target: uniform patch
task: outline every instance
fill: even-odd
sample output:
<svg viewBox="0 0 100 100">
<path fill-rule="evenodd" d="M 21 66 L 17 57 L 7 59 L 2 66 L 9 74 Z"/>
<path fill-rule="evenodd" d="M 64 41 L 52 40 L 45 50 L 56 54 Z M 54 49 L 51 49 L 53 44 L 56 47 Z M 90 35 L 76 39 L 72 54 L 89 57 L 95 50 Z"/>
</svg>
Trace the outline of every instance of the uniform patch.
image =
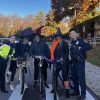
<svg viewBox="0 0 100 100">
<path fill-rule="evenodd" d="M 80 44 L 79 43 L 79 41 L 76 41 L 76 45 Z"/>
</svg>

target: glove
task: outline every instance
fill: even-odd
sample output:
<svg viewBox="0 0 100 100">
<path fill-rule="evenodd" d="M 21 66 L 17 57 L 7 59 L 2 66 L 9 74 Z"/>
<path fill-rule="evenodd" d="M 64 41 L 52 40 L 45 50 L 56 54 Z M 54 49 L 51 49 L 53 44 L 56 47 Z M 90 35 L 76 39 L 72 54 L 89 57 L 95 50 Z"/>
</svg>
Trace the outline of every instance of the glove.
<svg viewBox="0 0 100 100">
<path fill-rule="evenodd" d="M 51 64 L 54 64 L 54 60 L 51 60 Z"/>
</svg>

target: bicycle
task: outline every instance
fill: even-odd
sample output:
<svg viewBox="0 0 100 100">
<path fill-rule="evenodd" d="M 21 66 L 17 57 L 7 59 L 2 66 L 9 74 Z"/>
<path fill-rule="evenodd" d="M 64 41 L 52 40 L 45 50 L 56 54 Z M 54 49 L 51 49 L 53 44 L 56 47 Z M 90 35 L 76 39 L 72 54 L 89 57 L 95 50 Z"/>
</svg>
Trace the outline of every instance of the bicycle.
<svg viewBox="0 0 100 100">
<path fill-rule="evenodd" d="M 21 94 L 23 94 L 24 90 L 25 85 L 24 87 L 25 81 L 25 73 L 27 73 L 26 64 L 27 63 L 25 58 L 19 58 L 17 62 L 18 67 L 19 71 L 19 75 L 20 87 L 21 90 L 20 91 Z"/>
<path fill-rule="evenodd" d="M 43 90 L 43 80 L 42 69 L 44 57 L 42 56 L 34 56 L 31 58 L 38 59 L 39 59 L 39 65 L 38 63 L 39 69 L 39 90 L 41 94 Z"/>
<path fill-rule="evenodd" d="M 25 84 L 25 73 L 27 73 L 26 64 L 27 64 L 27 59 L 26 58 L 11 58 L 11 59 L 9 59 L 9 62 L 11 62 L 11 60 L 14 60 L 17 61 L 17 67 L 18 67 L 18 70 L 17 71 L 16 74 L 19 74 L 19 81 L 20 81 L 20 94 L 23 94 L 24 91 L 24 84 Z M 7 68 L 6 73 L 7 73 L 7 71 L 9 72 L 9 67 L 10 67 L 10 65 L 8 65 L 8 68 Z M 9 80 L 10 80 L 10 79 Z M 10 82 L 10 81 L 9 82 Z"/>
<path fill-rule="evenodd" d="M 56 72 L 56 62 L 61 63 L 62 63 L 64 62 L 60 60 L 56 60 L 52 63 L 53 65 L 53 72 L 52 79 L 52 83 L 53 91 L 52 89 L 51 93 L 54 93 L 54 100 L 57 100 L 57 75 L 59 77 L 64 87 L 64 85 L 63 80 L 61 76 L 60 77 L 59 73 Z"/>
</svg>

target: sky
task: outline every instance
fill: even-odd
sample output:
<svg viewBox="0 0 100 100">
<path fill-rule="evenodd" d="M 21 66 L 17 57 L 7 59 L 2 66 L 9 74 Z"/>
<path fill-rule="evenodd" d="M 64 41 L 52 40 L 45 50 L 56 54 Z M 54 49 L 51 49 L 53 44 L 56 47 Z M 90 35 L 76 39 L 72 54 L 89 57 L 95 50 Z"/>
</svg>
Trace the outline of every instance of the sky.
<svg viewBox="0 0 100 100">
<path fill-rule="evenodd" d="M 50 5 L 51 1 L 50 3 L 51 0 L 0 0 L 0 14 L 8 15 L 12 15 L 16 14 L 23 17 L 23 16 L 30 15 L 28 14 L 36 15 L 39 11 L 43 11 L 46 15 L 48 13 L 51 8 L 51 3 Z"/>
</svg>

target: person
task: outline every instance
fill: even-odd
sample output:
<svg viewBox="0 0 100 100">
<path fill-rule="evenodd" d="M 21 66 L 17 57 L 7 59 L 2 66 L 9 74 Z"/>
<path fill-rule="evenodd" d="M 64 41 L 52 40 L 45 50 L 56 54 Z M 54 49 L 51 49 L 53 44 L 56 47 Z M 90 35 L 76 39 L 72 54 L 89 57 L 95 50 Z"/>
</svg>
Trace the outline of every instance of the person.
<svg viewBox="0 0 100 100">
<path fill-rule="evenodd" d="M 14 50 L 9 46 L 5 44 L 4 45 L 2 41 L 0 41 L 0 86 L 1 92 L 8 93 L 8 92 L 5 88 L 5 75 L 7 64 L 6 66 L 7 62 L 7 58 L 11 57 L 11 55 L 12 57 L 15 52 L 15 50 Z"/>
<path fill-rule="evenodd" d="M 10 60 L 10 65 L 9 72 L 11 73 L 7 73 L 6 82 L 9 83 L 10 83 L 10 90 L 12 90 L 13 92 L 15 85 L 14 79 L 17 67 L 17 62 L 14 60 Z M 16 51 L 15 49 L 16 47 L 16 42 L 15 44 L 16 39 L 15 36 L 11 36 L 10 39 L 10 43 L 8 44 L 12 49 Z M 9 77 L 11 74 L 11 79 L 9 81 Z"/>
<path fill-rule="evenodd" d="M 21 57 L 24 58 L 22 57 L 26 58 L 28 56 L 30 47 L 28 42 L 28 38 L 27 37 L 23 37 L 22 42 L 21 40 L 18 44 L 17 42 L 16 49 L 16 55 L 14 56 L 19 57 Z"/>
<path fill-rule="evenodd" d="M 29 50 L 28 39 L 27 38 L 23 38 L 23 40 L 21 43 L 20 40 L 17 44 L 16 41 L 16 37 L 15 36 L 11 36 L 10 38 L 10 42 L 9 45 L 12 49 L 16 51 L 14 55 L 14 58 L 24 57 L 28 55 Z M 10 63 L 10 67 L 9 70 L 11 73 L 10 86 L 10 90 L 12 90 L 13 91 L 15 87 L 14 77 L 15 77 L 17 66 L 17 61 L 12 59 L 11 59 Z M 9 82 L 8 79 L 7 80 L 6 78 L 7 82 Z M 9 77 L 9 74 L 8 75 Z"/>
<path fill-rule="evenodd" d="M 72 41 L 71 42 L 71 46 L 70 50 L 71 54 L 71 61 L 73 66 L 72 67 L 72 79 L 74 86 L 74 93 L 73 91 L 72 95 L 79 95 L 77 99 L 78 100 L 85 100 L 86 98 L 86 86 L 85 71 L 85 66 L 86 52 L 91 49 L 92 49 L 91 45 L 83 40 L 84 39 L 79 38 L 79 35 L 76 31 L 72 30 L 70 32 L 70 37 Z M 79 89 L 79 88 L 79 84 L 81 89 L 81 95 Z"/>
<path fill-rule="evenodd" d="M 41 27 L 36 30 L 36 34 L 34 36 L 32 44 L 30 48 L 30 50 L 29 55 L 32 56 L 44 56 L 49 59 L 50 59 L 50 51 L 49 47 L 46 42 L 42 39 L 41 31 L 42 27 Z M 38 67 L 39 63 L 39 59 L 37 58 L 35 58 L 34 61 L 34 89 L 37 85 L 37 81 L 39 72 L 39 65 Z M 48 84 L 47 83 L 47 68 L 48 64 L 47 61 L 43 60 L 42 72 L 44 80 L 44 83 L 47 88 L 49 88 Z"/>
<path fill-rule="evenodd" d="M 69 70 L 69 49 L 68 45 L 63 39 L 63 38 L 60 28 L 58 28 L 57 33 L 53 36 L 54 40 L 53 38 L 53 44 L 51 46 L 51 60 L 54 61 L 56 65 L 56 72 L 58 75 L 61 70 L 62 72 L 62 78 L 63 76 L 64 86 L 66 91 L 66 95 L 69 99 L 69 74 L 68 76 Z M 62 63 L 56 62 L 57 60 L 62 60 L 60 61 L 64 63 Z"/>
</svg>

